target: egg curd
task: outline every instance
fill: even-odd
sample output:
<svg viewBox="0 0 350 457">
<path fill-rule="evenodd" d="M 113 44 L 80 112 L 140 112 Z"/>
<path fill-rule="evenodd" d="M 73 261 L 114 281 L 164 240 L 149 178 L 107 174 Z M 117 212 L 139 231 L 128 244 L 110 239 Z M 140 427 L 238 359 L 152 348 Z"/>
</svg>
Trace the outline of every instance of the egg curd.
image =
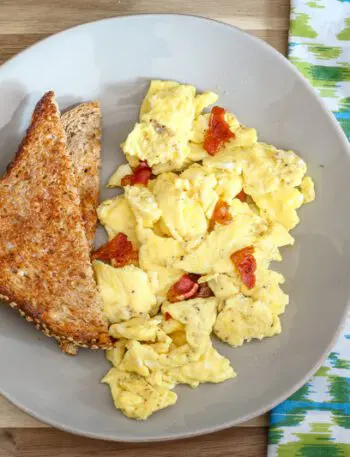
<svg viewBox="0 0 350 457">
<path fill-rule="evenodd" d="M 194 388 L 204 382 L 219 383 L 237 376 L 229 361 L 219 354 L 213 345 L 211 335 L 236 348 L 254 339 L 261 340 L 281 333 L 280 317 L 288 303 L 288 297 L 279 286 L 285 281 L 282 275 L 269 269 L 271 261 L 282 261 L 279 248 L 295 243 L 289 232 L 300 222 L 296 209 L 315 198 L 314 186 L 310 177 L 305 177 L 306 164 L 295 152 L 282 150 L 258 141 L 256 130 L 241 125 L 234 115 L 226 112 L 223 123 L 229 134 L 229 140 L 219 143 L 214 155 L 207 152 L 208 131 L 216 128 L 210 113 L 203 113 L 204 109 L 217 102 L 218 96 L 212 92 L 197 94 L 195 87 L 171 81 L 153 81 L 142 104 L 139 121 L 121 146 L 128 163 L 119 167 L 109 181 L 109 187 L 123 186 L 124 193 L 100 204 L 98 215 L 111 241 L 119 233 L 123 233 L 138 252 L 138 263 L 116 268 L 99 260 L 94 262 L 97 283 L 103 299 L 105 315 L 110 323 L 110 334 L 115 340 L 114 348 L 107 351 L 107 357 L 113 366 L 102 381 L 110 386 L 115 406 L 130 418 L 145 419 L 158 410 L 174 404 L 178 396 L 173 390 L 177 384 L 186 384 Z M 140 164 L 153 172 L 147 182 L 123 185 L 123 178 L 129 177 Z M 172 298 L 170 291 L 179 289 L 184 277 L 193 285 L 191 292 Z M 226 220 L 214 219 L 220 207 Z"/>
</svg>

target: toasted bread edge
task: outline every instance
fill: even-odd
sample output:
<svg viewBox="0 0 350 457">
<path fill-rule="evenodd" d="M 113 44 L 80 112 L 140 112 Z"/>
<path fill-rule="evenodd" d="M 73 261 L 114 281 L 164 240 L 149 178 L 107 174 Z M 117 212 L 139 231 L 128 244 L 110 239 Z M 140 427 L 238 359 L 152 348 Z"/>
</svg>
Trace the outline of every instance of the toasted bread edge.
<svg viewBox="0 0 350 457">
<path fill-rule="evenodd" d="M 93 349 L 106 349 L 111 347 L 112 343 L 108 334 L 107 325 L 106 326 L 106 331 L 99 334 L 99 338 L 80 340 L 62 335 L 58 335 L 50 331 L 47 325 L 39 319 L 30 314 L 31 305 L 27 303 L 23 303 L 17 302 L 11 298 L 7 290 L 0 290 L 0 299 L 4 300 L 10 307 L 16 309 L 27 322 L 34 324 L 35 328 L 39 330 L 48 337 L 52 337 L 57 340 L 62 350 L 69 355 L 75 355 L 78 347 Z M 47 91 L 37 104 L 33 113 L 31 123 L 27 130 L 24 138 L 20 144 L 18 149 L 13 159 L 8 166 L 4 176 L 0 179 L 1 183 L 11 176 L 11 174 L 16 172 L 16 168 L 20 161 L 22 155 L 26 153 L 26 146 L 30 141 L 32 136 L 36 131 L 37 123 L 45 116 L 53 116 L 60 118 L 59 112 L 55 98 L 55 93 L 52 91 Z"/>
</svg>

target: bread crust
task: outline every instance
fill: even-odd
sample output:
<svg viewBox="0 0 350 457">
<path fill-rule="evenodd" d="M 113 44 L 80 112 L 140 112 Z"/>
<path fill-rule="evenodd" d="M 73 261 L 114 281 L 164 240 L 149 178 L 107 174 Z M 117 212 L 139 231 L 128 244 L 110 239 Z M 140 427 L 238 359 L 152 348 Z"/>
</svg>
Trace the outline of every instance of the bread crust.
<svg viewBox="0 0 350 457">
<path fill-rule="evenodd" d="M 74 108 L 64 113 L 61 118 L 62 122 L 67 138 L 67 152 L 71 158 L 78 188 L 82 213 L 87 238 L 91 249 L 94 240 L 97 222 L 97 216 L 96 209 L 99 203 L 100 175 L 101 128 L 101 117 L 100 106 L 98 102 L 89 102 L 80 104 Z"/>
<path fill-rule="evenodd" d="M 46 335 L 54 337 L 59 341 L 61 348 L 71 354 L 75 352 L 75 346 L 89 347 L 94 349 L 111 347 L 107 324 L 102 315 L 102 300 L 97 289 L 90 260 L 89 245 L 86 237 L 81 213 L 79 196 L 70 158 L 66 151 L 66 138 L 54 94 L 51 90 L 43 96 L 36 106 L 29 129 L 13 161 L 9 166 L 5 175 L 0 181 L 0 297 L 18 310 L 27 321 L 31 322 Z"/>
</svg>

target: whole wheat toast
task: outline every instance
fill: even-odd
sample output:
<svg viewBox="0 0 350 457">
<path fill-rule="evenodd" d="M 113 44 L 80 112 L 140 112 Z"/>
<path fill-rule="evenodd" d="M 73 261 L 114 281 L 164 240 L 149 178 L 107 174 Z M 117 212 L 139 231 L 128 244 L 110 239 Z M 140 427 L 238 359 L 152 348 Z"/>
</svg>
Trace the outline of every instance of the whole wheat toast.
<svg viewBox="0 0 350 457">
<path fill-rule="evenodd" d="M 97 222 L 97 215 L 96 210 L 99 199 L 99 190 L 100 184 L 99 180 L 100 168 L 101 132 L 101 116 L 100 107 L 98 102 L 83 103 L 72 109 L 66 112 L 60 117 L 67 137 L 67 151 L 72 161 L 80 198 L 80 202 L 86 235 L 91 249 L 94 239 Z"/>
<path fill-rule="evenodd" d="M 95 348 L 104 348 L 110 346 L 107 325 L 102 316 L 102 302 L 95 283 L 89 253 L 89 245 L 86 237 L 81 213 L 79 196 L 70 158 L 66 151 L 66 138 L 53 92 L 47 92 L 37 104 L 32 117 L 32 122 L 14 160 L 8 168 L 6 175 L 0 182 L 0 296 L 47 335 L 55 337 L 66 352 L 74 353 L 76 346 Z"/>
</svg>

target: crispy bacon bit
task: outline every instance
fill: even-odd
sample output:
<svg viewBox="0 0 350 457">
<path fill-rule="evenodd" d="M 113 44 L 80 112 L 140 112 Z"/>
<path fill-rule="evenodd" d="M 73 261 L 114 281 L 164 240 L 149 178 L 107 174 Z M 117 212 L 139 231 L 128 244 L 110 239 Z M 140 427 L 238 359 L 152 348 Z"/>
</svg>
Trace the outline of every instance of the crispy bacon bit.
<svg viewBox="0 0 350 457">
<path fill-rule="evenodd" d="M 204 142 L 203 146 L 206 151 L 211 155 L 215 155 L 219 150 L 222 144 L 235 137 L 235 134 L 230 130 L 229 126 L 224 117 L 225 113 L 224 109 L 220 107 L 212 107 L 211 114 L 209 120 L 209 127 L 206 133 Z"/>
<path fill-rule="evenodd" d="M 121 186 L 126 187 L 124 186 L 133 185 L 134 183 L 133 181 L 134 175 L 127 175 L 125 176 L 121 179 Z"/>
<path fill-rule="evenodd" d="M 167 294 L 167 299 L 171 302 L 176 302 L 186 300 L 193 297 L 196 293 L 199 287 L 196 281 L 193 280 L 188 274 L 184 274 L 177 282 L 170 287 Z"/>
<path fill-rule="evenodd" d="M 254 256 L 254 246 L 249 246 L 235 252 L 231 255 L 231 259 L 233 263 L 236 267 L 240 274 L 242 282 L 245 284 L 248 289 L 252 289 L 255 285 L 256 281 L 255 272 L 257 267 L 256 260 Z"/>
<path fill-rule="evenodd" d="M 183 275 L 169 290 L 167 295 L 167 299 L 171 302 L 176 302 L 186 300 L 192 298 L 205 298 L 210 297 L 214 295 L 207 282 L 199 284 L 197 282 L 200 277 L 200 275 L 189 273 Z"/>
<path fill-rule="evenodd" d="M 210 288 L 207 282 L 199 284 L 199 288 L 196 294 L 196 297 L 199 298 L 207 298 L 213 296 L 214 296 L 214 294 L 212 290 Z"/>
<path fill-rule="evenodd" d="M 172 317 L 170 313 L 166 312 L 165 311 L 165 316 L 164 316 L 166 321 L 170 320 L 171 318 L 172 320 Z"/>
<path fill-rule="evenodd" d="M 194 282 L 198 282 L 198 281 L 201 276 L 202 275 L 191 273 L 187 273 L 187 274 Z"/>
<path fill-rule="evenodd" d="M 148 182 L 152 175 L 152 170 L 149 166 L 146 161 L 141 161 L 139 165 L 133 170 L 133 174 L 131 175 L 127 175 L 121 179 L 121 184 L 123 186 L 140 184 L 141 185 L 147 186 Z"/>
<path fill-rule="evenodd" d="M 132 244 L 124 233 L 118 233 L 112 240 L 102 246 L 92 254 L 92 260 L 100 260 L 110 262 L 112 266 L 116 267 L 120 267 L 131 264 L 138 264 L 138 251 L 134 249 Z"/>
<path fill-rule="evenodd" d="M 247 195 L 242 189 L 236 196 L 235 198 L 238 198 L 241 202 L 245 202 L 247 197 Z"/>
<path fill-rule="evenodd" d="M 223 200 L 219 199 L 215 207 L 209 223 L 208 231 L 210 232 L 214 229 L 215 225 L 216 222 L 222 225 L 226 225 L 230 223 L 232 221 L 232 217 L 229 211 L 229 207 L 228 203 Z"/>
</svg>

